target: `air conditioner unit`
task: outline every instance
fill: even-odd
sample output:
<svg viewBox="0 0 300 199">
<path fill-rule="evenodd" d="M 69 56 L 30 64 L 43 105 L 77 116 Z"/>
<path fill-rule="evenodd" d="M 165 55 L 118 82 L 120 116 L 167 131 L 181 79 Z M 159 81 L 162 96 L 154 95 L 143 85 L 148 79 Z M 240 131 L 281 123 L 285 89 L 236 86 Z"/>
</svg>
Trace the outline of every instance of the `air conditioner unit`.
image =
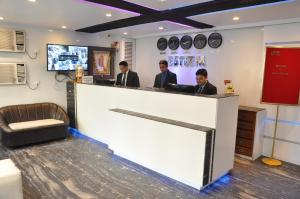
<svg viewBox="0 0 300 199">
<path fill-rule="evenodd" d="M 26 65 L 23 63 L 0 63 L 0 85 L 19 85 L 26 84 Z"/>
<path fill-rule="evenodd" d="M 0 52 L 25 52 L 25 33 L 24 31 L 16 30 L 4 29 L 0 29 Z"/>
</svg>

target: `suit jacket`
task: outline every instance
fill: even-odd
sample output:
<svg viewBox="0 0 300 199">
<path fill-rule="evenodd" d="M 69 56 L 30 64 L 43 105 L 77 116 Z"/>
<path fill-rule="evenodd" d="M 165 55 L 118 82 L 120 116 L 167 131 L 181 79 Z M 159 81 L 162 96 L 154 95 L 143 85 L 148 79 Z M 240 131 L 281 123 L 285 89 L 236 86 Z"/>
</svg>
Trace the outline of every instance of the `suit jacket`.
<svg viewBox="0 0 300 199">
<path fill-rule="evenodd" d="M 129 70 L 127 75 L 127 79 L 126 86 L 129 87 L 140 87 L 140 85 L 139 78 L 137 73 Z M 117 76 L 117 78 L 116 85 L 121 86 L 122 84 L 122 79 L 123 73 L 119 73 Z"/>
<path fill-rule="evenodd" d="M 195 93 L 206 95 L 216 95 L 217 93 L 217 88 L 209 82 L 207 82 L 201 93 L 198 92 L 200 87 L 200 85 L 195 86 Z"/>
<path fill-rule="evenodd" d="M 169 83 L 176 84 L 177 84 L 177 76 L 176 74 L 171 72 L 172 71 L 167 71 L 167 73 L 165 81 L 163 84 L 163 87 L 161 82 L 162 78 L 162 73 L 156 75 L 155 81 L 154 83 L 154 87 L 159 88 L 163 88 L 161 87 L 165 88 Z"/>
</svg>

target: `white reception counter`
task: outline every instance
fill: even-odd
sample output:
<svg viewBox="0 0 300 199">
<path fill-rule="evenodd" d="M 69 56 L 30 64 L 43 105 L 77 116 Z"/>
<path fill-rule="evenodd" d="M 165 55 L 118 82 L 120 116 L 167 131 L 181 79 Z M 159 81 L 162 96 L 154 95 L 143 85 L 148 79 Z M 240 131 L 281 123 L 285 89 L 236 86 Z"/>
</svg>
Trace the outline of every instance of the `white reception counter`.
<svg viewBox="0 0 300 199">
<path fill-rule="evenodd" d="M 77 102 L 77 123 L 79 131 L 92 138 L 107 144 L 115 154 L 145 167 L 166 176 L 198 189 L 201 189 L 228 173 L 233 168 L 238 109 L 238 96 L 214 96 L 208 97 L 187 95 L 143 89 L 129 89 L 123 88 L 92 85 L 76 84 Z"/>
</svg>

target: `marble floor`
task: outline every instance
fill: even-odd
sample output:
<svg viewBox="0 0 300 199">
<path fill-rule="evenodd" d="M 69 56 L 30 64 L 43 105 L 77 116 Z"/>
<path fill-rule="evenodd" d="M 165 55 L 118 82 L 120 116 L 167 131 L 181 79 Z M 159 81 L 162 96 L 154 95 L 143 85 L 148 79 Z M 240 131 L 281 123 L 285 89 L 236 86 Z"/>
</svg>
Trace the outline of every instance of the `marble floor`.
<svg viewBox="0 0 300 199">
<path fill-rule="evenodd" d="M 70 139 L 13 150 L 6 149 L 0 146 L 0 159 L 11 158 L 21 170 L 23 175 L 23 189 L 25 199 L 78 199 L 80 198 L 87 199 L 174 199 L 178 198 L 185 199 L 197 199 L 216 198 L 229 199 L 233 198 L 248 199 L 300 199 L 300 167 L 287 163 L 283 166 L 278 168 L 271 168 L 264 165 L 259 161 L 253 163 L 243 159 L 237 158 L 232 172 L 201 192 L 157 175 L 138 166 L 116 157 L 107 149 L 97 143 L 83 139 L 71 138 Z"/>
</svg>

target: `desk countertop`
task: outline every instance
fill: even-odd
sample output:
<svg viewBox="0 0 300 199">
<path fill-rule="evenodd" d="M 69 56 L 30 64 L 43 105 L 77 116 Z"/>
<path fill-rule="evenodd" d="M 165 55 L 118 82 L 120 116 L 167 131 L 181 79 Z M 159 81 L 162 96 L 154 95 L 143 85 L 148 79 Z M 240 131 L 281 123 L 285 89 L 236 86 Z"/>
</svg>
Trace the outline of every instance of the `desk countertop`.
<svg viewBox="0 0 300 199">
<path fill-rule="evenodd" d="M 153 92 L 157 92 L 173 94 L 187 95 L 191 96 L 202 97 L 213 98 L 217 99 L 230 97 L 234 96 L 238 96 L 239 95 L 231 94 L 226 94 L 208 95 L 204 95 L 189 93 L 180 92 L 172 91 L 167 90 L 162 88 L 144 87 L 137 88 L 127 87 L 114 86 L 112 85 L 106 85 L 94 84 L 92 85 L 99 86 L 112 87 L 116 88 L 129 89 L 145 91 Z"/>
<path fill-rule="evenodd" d="M 254 107 L 243 106 L 239 106 L 239 110 L 249 111 L 254 112 L 258 112 L 263 111 L 266 109 Z"/>
</svg>

